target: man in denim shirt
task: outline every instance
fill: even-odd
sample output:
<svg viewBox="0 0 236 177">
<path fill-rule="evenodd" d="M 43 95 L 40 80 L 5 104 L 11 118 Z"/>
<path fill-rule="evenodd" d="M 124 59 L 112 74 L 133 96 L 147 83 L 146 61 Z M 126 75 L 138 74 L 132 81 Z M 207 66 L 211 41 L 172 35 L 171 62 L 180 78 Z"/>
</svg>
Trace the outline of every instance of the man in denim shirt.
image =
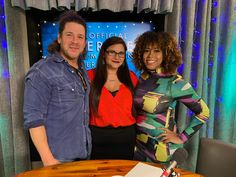
<svg viewBox="0 0 236 177">
<path fill-rule="evenodd" d="M 51 44 L 48 49 L 50 53 L 50 55 L 34 64 L 27 74 L 25 80 L 24 109 L 24 127 L 29 130 L 32 140 L 38 151 L 44 165 L 45 166 L 57 164 L 63 162 L 73 161 L 77 159 L 88 159 L 91 151 L 91 137 L 88 125 L 89 117 L 89 94 L 90 88 L 87 74 L 81 61 L 85 54 L 86 38 L 86 23 L 75 11 L 66 11 L 61 17 L 59 23 L 59 30 L 58 39 Z"/>
</svg>

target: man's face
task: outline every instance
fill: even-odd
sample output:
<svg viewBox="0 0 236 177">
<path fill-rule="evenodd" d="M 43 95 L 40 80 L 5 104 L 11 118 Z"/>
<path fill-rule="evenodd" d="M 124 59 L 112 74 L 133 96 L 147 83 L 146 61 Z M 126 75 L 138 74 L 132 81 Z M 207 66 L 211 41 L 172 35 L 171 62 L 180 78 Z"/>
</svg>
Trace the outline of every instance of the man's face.
<svg viewBox="0 0 236 177">
<path fill-rule="evenodd" d="M 65 24 L 65 27 L 62 33 L 58 35 L 58 42 L 60 45 L 60 51 L 59 51 L 63 58 L 67 60 L 68 61 L 77 60 L 79 56 L 83 51 L 86 45 L 86 42 L 85 29 L 83 25 L 73 22 L 69 22 Z"/>
</svg>

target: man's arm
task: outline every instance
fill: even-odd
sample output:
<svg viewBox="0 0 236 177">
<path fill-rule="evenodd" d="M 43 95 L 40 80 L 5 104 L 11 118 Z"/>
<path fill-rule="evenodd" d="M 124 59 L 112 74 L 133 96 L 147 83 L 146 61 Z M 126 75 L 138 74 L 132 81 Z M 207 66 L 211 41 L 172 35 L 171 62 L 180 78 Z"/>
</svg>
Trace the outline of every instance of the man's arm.
<svg viewBox="0 0 236 177">
<path fill-rule="evenodd" d="M 40 127 L 30 128 L 29 130 L 31 138 L 36 148 L 39 153 L 44 166 L 46 166 L 58 164 L 61 163 L 56 159 L 55 159 L 49 147 L 47 139 L 46 131 L 44 126 L 38 126 Z"/>
</svg>

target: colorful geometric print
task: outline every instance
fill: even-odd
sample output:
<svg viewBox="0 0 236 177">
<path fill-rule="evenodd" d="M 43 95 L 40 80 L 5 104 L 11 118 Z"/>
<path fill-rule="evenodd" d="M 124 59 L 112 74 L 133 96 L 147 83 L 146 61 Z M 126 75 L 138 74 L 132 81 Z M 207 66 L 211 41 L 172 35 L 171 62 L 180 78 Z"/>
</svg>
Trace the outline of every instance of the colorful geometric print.
<svg viewBox="0 0 236 177">
<path fill-rule="evenodd" d="M 176 125 L 175 114 L 175 110 L 177 102 L 181 102 L 182 103 L 195 114 L 195 119 L 192 119 L 190 123 L 183 132 L 179 134 L 180 138 L 185 142 L 197 132 L 207 120 L 209 116 L 209 110 L 207 106 L 204 101 L 200 98 L 189 83 L 183 80 L 181 76 L 177 75 L 161 75 L 154 73 L 149 75 L 142 78 L 136 88 L 134 99 L 134 104 L 136 109 L 138 113 L 137 118 L 137 151 L 145 158 L 150 160 L 154 162 L 165 162 L 169 160 L 176 149 L 182 146 L 178 144 L 170 143 L 165 144 L 160 141 L 162 140 L 157 138 L 157 136 L 164 132 L 158 129 L 164 127 L 173 130 Z"/>
</svg>

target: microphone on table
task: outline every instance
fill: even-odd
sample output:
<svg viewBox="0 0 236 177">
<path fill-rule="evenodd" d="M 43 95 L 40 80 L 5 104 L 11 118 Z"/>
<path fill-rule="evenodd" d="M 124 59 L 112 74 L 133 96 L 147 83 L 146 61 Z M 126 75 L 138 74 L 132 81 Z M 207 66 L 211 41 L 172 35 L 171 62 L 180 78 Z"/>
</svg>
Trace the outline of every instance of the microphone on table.
<svg viewBox="0 0 236 177">
<path fill-rule="evenodd" d="M 171 163 L 166 169 L 165 169 L 160 177 L 170 177 L 168 176 L 172 173 L 173 169 L 177 166 L 177 164 L 179 165 L 183 163 L 187 158 L 188 157 L 188 153 L 184 148 L 180 148 L 176 150 L 173 154 L 171 160 L 172 158 Z"/>
</svg>

